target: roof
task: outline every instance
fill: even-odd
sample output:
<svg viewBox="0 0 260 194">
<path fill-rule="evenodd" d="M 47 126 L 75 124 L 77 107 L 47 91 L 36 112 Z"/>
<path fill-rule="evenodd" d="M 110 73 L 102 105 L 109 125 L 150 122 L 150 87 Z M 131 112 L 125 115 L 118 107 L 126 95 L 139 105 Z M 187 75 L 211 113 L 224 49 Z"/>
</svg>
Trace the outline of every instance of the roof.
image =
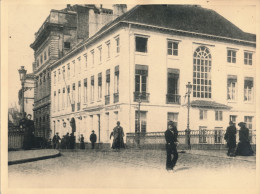
<svg viewBox="0 0 260 194">
<path fill-rule="evenodd" d="M 195 100 L 191 102 L 191 107 L 202 108 L 217 109 L 231 109 L 231 107 L 224 104 L 218 103 L 214 101 L 199 100 Z"/>
<path fill-rule="evenodd" d="M 192 32 L 200 33 L 218 36 L 231 38 L 244 40 L 249 41 L 256 41 L 256 37 L 254 34 L 246 33 L 216 12 L 210 9 L 203 8 L 199 6 L 193 5 L 142 5 L 135 9 L 134 13 L 126 17 L 124 21 L 134 22 L 161 27 Z"/>
</svg>

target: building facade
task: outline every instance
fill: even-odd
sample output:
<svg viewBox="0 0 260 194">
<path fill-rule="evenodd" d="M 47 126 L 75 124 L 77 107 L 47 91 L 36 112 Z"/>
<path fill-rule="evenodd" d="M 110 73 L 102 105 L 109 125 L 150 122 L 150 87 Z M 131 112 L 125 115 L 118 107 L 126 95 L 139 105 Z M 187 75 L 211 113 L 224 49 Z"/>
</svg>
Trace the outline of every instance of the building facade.
<svg viewBox="0 0 260 194">
<path fill-rule="evenodd" d="M 36 130 L 36 135 L 49 138 L 51 130 L 50 127 L 50 108 L 51 100 L 50 96 L 51 86 L 50 66 L 56 61 L 64 56 L 74 47 L 85 38 L 92 36 L 95 33 L 104 25 L 115 18 L 115 14 L 119 14 L 124 12 L 126 8 L 125 6 L 118 6 L 116 11 L 99 7 L 99 8 L 94 5 L 67 5 L 67 8 L 60 10 L 51 10 L 50 14 L 40 28 L 35 34 L 35 40 L 31 45 L 31 47 L 34 51 L 35 61 L 33 64 L 33 72 L 35 75 L 35 88 L 34 114 Z"/>
<path fill-rule="evenodd" d="M 256 47 L 256 37 L 252 34 L 245 33 L 214 11 L 197 6 L 177 5 L 138 5 L 102 28 L 90 38 L 74 48 L 66 55 L 51 65 L 51 128 L 53 133 L 58 132 L 62 135 L 72 132 L 70 123 L 75 120 L 77 138 L 82 134 L 87 138 L 94 129 L 100 143 L 110 143 L 110 134 L 117 121 L 121 122 L 125 132 L 134 132 L 139 130 L 140 125 L 140 132 L 157 132 L 166 130 L 168 120 L 174 121 L 179 130 L 185 130 L 187 126 L 187 85 L 189 81 L 192 85 L 190 109 L 190 129 L 224 129 L 231 119 L 236 125 L 241 121 L 246 122 L 248 129 L 255 129 L 256 101 L 255 97 Z"/>
</svg>

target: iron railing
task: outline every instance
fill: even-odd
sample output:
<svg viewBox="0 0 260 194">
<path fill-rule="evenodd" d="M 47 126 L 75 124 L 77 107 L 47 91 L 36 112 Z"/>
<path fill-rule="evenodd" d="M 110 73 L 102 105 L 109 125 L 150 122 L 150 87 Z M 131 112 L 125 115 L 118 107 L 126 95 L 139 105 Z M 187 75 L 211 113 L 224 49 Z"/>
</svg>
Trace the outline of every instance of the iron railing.
<svg viewBox="0 0 260 194">
<path fill-rule="evenodd" d="M 166 103 L 169 104 L 180 104 L 180 95 L 174 94 L 167 94 L 166 97 Z"/>
<path fill-rule="evenodd" d="M 143 92 L 134 92 L 134 102 L 139 102 L 137 101 L 145 102 L 149 102 L 150 98 L 149 100 L 150 94 L 149 93 Z"/>
</svg>

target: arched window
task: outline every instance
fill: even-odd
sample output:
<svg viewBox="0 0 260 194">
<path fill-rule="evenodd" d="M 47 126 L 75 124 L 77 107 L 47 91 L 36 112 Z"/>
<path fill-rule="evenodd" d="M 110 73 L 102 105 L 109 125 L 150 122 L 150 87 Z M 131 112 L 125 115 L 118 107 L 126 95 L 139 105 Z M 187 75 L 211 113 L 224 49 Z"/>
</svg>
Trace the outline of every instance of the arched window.
<svg viewBox="0 0 260 194">
<path fill-rule="evenodd" d="M 211 90 L 211 62 L 211 55 L 209 49 L 204 46 L 199 46 L 194 53 L 193 58 L 193 97 L 202 98 L 211 98 L 212 95 Z"/>
</svg>

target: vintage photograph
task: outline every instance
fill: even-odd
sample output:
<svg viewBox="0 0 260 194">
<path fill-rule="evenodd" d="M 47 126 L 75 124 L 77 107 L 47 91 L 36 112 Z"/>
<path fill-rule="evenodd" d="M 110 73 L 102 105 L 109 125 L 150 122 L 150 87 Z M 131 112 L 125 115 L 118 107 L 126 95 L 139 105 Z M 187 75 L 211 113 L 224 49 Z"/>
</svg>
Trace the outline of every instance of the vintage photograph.
<svg viewBox="0 0 260 194">
<path fill-rule="evenodd" d="M 23 191 L 30 189 L 104 189 L 102 193 L 112 189 L 161 191 L 165 189 L 172 192 L 202 193 L 210 189 L 212 193 L 240 193 L 255 194 L 259 192 L 256 151 L 257 111 L 257 79 L 257 32 L 258 1 L 239 2 L 231 1 L 213 1 L 187 2 L 181 1 L 170 4 L 148 3 L 137 4 L 122 2 L 95 4 L 88 4 L 73 2 L 57 3 L 5 1 L 1 6 L 7 18 L 6 34 L 4 38 L 8 44 L 7 67 L 1 74 L 7 75 L 8 90 L 5 103 L 8 108 L 8 122 L 6 132 L 6 151 L 1 145 L 1 152 L 7 152 L 7 180 L 3 181 L 2 175 L 2 194 Z"/>
</svg>

